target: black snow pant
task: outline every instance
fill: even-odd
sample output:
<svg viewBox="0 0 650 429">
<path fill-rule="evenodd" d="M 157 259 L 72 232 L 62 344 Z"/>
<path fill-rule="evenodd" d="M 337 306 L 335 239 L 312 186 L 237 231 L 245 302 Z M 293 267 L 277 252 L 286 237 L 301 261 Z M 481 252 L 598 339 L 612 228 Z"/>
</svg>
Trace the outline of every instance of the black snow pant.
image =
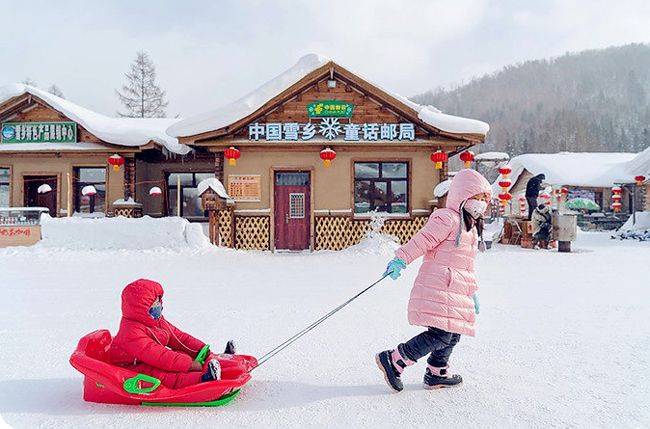
<svg viewBox="0 0 650 429">
<path fill-rule="evenodd" d="M 460 340 L 460 334 L 452 333 L 436 328 L 430 327 L 428 330 L 399 345 L 398 349 L 405 357 L 413 361 L 416 361 L 427 354 L 431 354 L 427 360 L 428 364 L 435 367 L 446 367 L 448 361 L 454 347 Z"/>
<path fill-rule="evenodd" d="M 533 211 L 538 206 L 537 201 L 538 197 L 536 196 L 526 196 L 526 200 L 528 205 L 528 220 L 531 220 Z"/>
</svg>

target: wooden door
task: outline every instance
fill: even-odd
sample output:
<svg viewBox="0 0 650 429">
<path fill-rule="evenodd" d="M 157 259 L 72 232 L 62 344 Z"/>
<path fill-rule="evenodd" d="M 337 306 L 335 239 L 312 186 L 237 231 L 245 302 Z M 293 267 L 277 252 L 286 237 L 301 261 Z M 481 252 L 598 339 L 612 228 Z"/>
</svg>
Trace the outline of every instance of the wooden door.
<svg viewBox="0 0 650 429">
<path fill-rule="evenodd" d="M 24 176 L 24 201 L 26 207 L 45 207 L 49 209 L 49 215 L 56 218 L 57 212 L 57 205 L 58 197 L 57 180 L 57 176 Z M 38 188 L 45 183 L 50 186 L 52 190 L 45 193 L 38 193 Z"/>
<path fill-rule="evenodd" d="M 274 214 L 275 236 L 275 250 L 304 250 L 310 248 L 310 173 L 301 171 L 283 171 L 274 173 Z"/>
</svg>

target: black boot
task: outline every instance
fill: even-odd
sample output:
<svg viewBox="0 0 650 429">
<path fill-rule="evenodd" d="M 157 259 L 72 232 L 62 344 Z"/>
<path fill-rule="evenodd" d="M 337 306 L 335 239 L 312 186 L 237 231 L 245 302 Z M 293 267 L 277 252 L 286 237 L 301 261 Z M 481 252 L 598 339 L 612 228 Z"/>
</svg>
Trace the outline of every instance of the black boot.
<svg viewBox="0 0 650 429">
<path fill-rule="evenodd" d="M 449 375 L 447 371 L 448 367 L 440 367 L 440 368 L 429 365 L 426 370 L 423 383 L 423 387 L 428 390 L 457 386 L 462 383 L 462 376 L 455 374 Z"/>
<path fill-rule="evenodd" d="M 233 340 L 229 340 L 226 345 L 224 352 L 226 354 L 236 354 L 236 349 L 235 344 Z"/>
<path fill-rule="evenodd" d="M 403 391 L 403 384 L 400 378 L 401 372 L 393 365 L 391 355 L 393 351 L 391 350 L 386 350 L 376 355 L 375 359 L 379 369 L 383 372 L 386 383 L 394 390 L 398 392 Z"/>
</svg>

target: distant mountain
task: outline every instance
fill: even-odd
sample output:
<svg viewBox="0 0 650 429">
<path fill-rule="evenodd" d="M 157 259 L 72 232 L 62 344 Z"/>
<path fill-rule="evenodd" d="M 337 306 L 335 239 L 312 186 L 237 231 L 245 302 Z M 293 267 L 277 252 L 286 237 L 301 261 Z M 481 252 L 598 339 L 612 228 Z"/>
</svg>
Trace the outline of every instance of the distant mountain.
<svg viewBox="0 0 650 429">
<path fill-rule="evenodd" d="M 481 151 L 496 150 L 505 151 L 512 155 L 530 152 L 585 151 L 623 151 L 638 152 L 650 146 L 650 44 L 632 44 L 625 46 L 567 54 L 553 59 L 529 61 L 505 67 L 500 71 L 473 80 L 467 84 L 449 90 L 439 89 L 413 97 L 414 101 L 423 104 L 432 104 L 447 113 L 483 120 L 490 124 L 491 131 Z"/>
</svg>

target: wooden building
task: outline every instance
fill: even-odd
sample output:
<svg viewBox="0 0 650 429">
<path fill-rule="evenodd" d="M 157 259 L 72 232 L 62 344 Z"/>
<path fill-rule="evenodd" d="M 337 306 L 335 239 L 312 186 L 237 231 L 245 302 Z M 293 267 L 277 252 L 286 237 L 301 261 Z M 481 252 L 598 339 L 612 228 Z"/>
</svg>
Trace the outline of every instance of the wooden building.
<svg viewBox="0 0 650 429">
<path fill-rule="evenodd" d="M 0 148 L 0 206 L 42 206 L 48 208 L 51 216 L 61 216 L 70 213 L 107 214 L 130 214 L 132 207 L 140 204 L 124 204 L 124 211 L 120 212 L 120 202 L 136 195 L 136 156 L 141 159 L 164 159 L 159 165 L 175 160 L 190 152 L 190 148 L 179 144 L 177 140 L 167 135 L 165 129 L 177 119 L 152 119 L 110 118 L 84 108 L 34 87 L 17 84 L 0 88 L 0 122 L 2 126 Z M 154 202 L 143 199 L 152 210 L 161 212 L 159 198 Z M 110 156 L 117 160 L 117 169 L 110 166 Z M 151 184 L 162 183 L 162 178 L 153 178 Z M 144 175 L 141 179 L 144 188 L 147 181 Z"/>
<path fill-rule="evenodd" d="M 371 211 L 385 212 L 388 219 L 383 229 L 405 241 L 424 224 L 434 205 L 433 189 L 446 174 L 446 167 L 436 170 L 430 158 L 435 151 L 441 151 L 451 156 L 484 140 L 489 127 L 483 122 L 445 115 L 431 107 L 419 105 L 376 86 L 328 59 L 309 54 L 282 74 L 246 96 L 215 111 L 182 120 L 170 127 L 167 133 L 178 138 L 180 143 L 214 153 L 214 173 L 225 185 L 236 206 L 232 213 L 224 212 L 222 243 L 235 247 L 279 250 L 340 249 L 359 242 L 367 230 Z"/>
</svg>

